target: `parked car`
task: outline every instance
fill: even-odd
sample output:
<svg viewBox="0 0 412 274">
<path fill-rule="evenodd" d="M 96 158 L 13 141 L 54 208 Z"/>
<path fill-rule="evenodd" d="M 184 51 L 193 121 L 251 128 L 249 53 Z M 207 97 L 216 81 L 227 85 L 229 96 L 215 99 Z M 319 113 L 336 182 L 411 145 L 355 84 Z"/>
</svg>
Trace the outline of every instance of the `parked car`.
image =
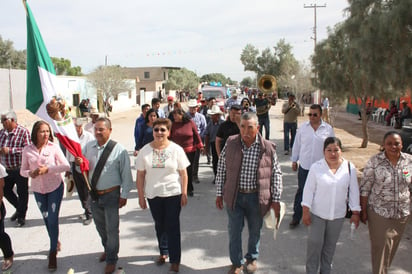
<svg viewBox="0 0 412 274">
<path fill-rule="evenodd" d="M 226 99 L 226 90 L 228 90 L 224 87 L 204 86 L 202 89 L 203 98 L 209 99 L 208 98 L 212 97 L 216 98 L 216 102 L 217 104 L 223 112 L 225 112 L 224 108 L 224 104 Z"/>
</svg>

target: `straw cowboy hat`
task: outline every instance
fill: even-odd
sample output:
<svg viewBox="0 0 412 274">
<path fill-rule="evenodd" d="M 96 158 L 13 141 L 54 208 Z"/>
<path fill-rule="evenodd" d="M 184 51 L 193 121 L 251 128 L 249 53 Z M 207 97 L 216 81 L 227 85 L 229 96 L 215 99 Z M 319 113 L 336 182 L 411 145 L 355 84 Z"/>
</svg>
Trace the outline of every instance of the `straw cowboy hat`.
<svg viewBox="0 0 412 274">
<path fill-rule="evenodd" d="M 188 107 L 198 107 L 198 104 L 196 99 L 190 99 L 188 102 Z"/>
<path fill-rule="evenodd" d="M 221 108 L 217 105 L 213 105 L 212 108 L 207 111 L 208 116 L 209 115 L 213 115 L 218 114 L 222 115 L 224 113 L 219 109 Z"/>
</svg>

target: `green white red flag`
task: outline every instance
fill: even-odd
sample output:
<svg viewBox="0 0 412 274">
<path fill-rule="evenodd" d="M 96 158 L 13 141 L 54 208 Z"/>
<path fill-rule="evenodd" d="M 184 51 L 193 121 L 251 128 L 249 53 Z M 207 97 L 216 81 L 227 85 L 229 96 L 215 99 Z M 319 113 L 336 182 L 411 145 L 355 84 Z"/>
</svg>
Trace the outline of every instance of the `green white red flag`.
<svg viewBox="0 0 412 274">
<path fill-rule="evenodd" d="M 70 112 L 66 106 L 64 101 L 59 99 L 56 90 L 56 75 L 54 67 L 42 38 L 41 34 L 28 4 L 24 1 L 27 14 L 27 69 L 26 108 L 33 113 L 50 124 L 54 132 L 59 140 L 72 155 L 84 158 L 81 168 L 82 171 L 88 171 L 88 163 L 87 159 L 83 157 L 79 140 Z"/>
</svg>

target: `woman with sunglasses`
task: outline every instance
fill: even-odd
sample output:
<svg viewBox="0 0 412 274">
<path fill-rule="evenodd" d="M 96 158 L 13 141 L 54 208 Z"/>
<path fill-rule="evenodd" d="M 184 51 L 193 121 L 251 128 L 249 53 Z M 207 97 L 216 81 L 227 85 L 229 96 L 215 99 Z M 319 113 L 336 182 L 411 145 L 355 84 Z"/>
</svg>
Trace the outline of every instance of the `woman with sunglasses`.
<svg viewBox="0 0 412 274">
<path fill-rule="evenodd" d="M 195 157 L 195 153 L 198 148 L 203 154 L 204 149 L 202 141 L 197 129 L 195 122 L 181 109 L 176 109 L 172 112 L 174 119 L 170 132 L 170 140 L 181 146 L 190 162 L 190 166 L 187 167 L 188 182 L 187 187 L 187 191 L 189 196 L 193 196 L 193 192 L 194 190 L 192 176 L 193 178 L 193 165 Z"/>
<path fill-rule="evenodd" d="M 136 183 L 139 197 L 139 204 L 142 209 L 147 209 L 146 198 L 149 204 L 151 213 L 154 220 L 156 233 L 160 254 L 156 261 L 157 265 L 163 265 L 170 255 L 170 272 L 178 273 L 181 257 L 180 211 L 182 206 L 187 205 L 187 186 L 188 178 L 186 169 L 190 164 L 183 149 L 178 145 L 168 139 L 171 127 L 171 123 L 170 119 L 160 118 L 153 122 L 153 134 L 154 140 L 150 143 L 144 146 L 139 152 L 136 163 L 137 175 Z"/>
</svg>

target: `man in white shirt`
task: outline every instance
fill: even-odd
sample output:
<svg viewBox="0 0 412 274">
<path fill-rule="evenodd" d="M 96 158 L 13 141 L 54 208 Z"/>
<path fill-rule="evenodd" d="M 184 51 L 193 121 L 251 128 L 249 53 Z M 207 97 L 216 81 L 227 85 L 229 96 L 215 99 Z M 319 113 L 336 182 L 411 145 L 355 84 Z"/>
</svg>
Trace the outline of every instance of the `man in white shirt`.
<svg viewBox="0 0 412 274">
<path fill-rule="evenodd" d="M 328 137 L 334 137 L 334 132 L 332 127 L 321 119 L 322 115 L 322 107 L 318 104 L 312 104 L 309 110 L 309 121 L 301 125 L 298 129 L 292 150 L 292 167 L 293 171 L 298 171 L 298 188 L 295 196 L 294 205 L 294 211 L 293 218 L 290 224 L 290 228 L 294 228 L 299 224 L 302 217 L 302 209 L 301 205 L 304 186 L 311 165 L 323 157 L 323 150 L 324 140 Z M 299 162 L 299 168 L 298 165 L 298 160 Z"/>
<path fill-rule="evenodd" d="M 75 158 L 67 149 L 66 153 L 66 157 L 71 165 L 71 172 L 78 194 L 81 203 L 85 213 L 80 216 L 83 220 L 83 224 L 86 225 L 90 224 L 92 220 L 92 215 L 90 205 L 90 201 L 89 194 L 85 179 L 83 175 L 80 170 L 80 167 L 75 165 Z M 84 120 L 79 118 L 75 119 L 74 120 L 76 131 L 78 135 L 82 150 L 86 144 L 91 141 L 95 140 L 94 135 L 87 131 L 83 130 L 83 126 Z M 69 172 L 65 174 L 67 176 L 71 173 Z"/>
</svg>

